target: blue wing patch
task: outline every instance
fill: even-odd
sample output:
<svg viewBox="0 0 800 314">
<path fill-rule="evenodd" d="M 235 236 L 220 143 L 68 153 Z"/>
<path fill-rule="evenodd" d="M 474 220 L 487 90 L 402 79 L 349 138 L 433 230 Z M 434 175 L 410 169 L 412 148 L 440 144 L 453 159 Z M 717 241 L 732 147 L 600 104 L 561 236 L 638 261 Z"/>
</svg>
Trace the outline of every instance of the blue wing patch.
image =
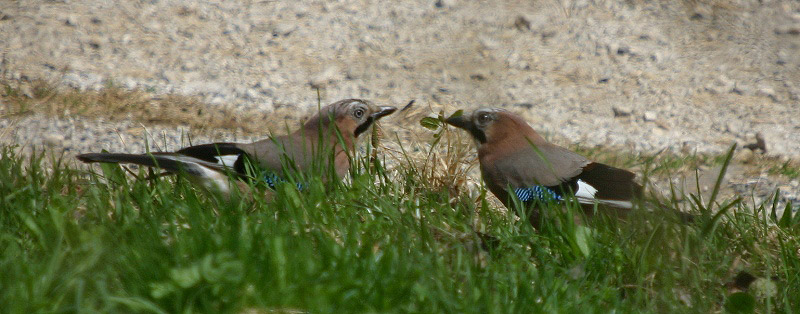
<svg viewBox="0 0 800 314">
<path fill-rule="evenodd" d="M 554 201 L 552 200 L 560 201 L 564 199 L 555 192 L 549 188 L 537 185 L 527 188 L 518 188 L 514 190 L 514 192 L 518 199 L 523 202 L 536 201 Z"/>
<path fill-rule="evenodd" d="M 284 183 L 287 181 L 286 180 L 278 176 L 274 173 L 271 172 L 264 175 L 264 181 L 268 186 L 271 189 L 276 189 L 276 185 L 279 184 Z M 305 184 L 301 183 L 297 183 L 297 189 L 301 191 L 305 188 Z"/>
</svg>

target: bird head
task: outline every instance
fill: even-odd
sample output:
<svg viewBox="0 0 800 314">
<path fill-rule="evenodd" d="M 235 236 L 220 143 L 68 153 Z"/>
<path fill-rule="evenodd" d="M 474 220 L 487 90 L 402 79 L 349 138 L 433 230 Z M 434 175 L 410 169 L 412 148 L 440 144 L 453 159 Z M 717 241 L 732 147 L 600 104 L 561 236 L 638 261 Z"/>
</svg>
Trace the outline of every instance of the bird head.
<svg viewBox="0 0 800 314">
<path fill-rule="evenodd" d="M 382 117 L 389 115 L 395 112 L 398 108 L 391 106 L 377 106 L 368 101 L 359 99 L 346 99 L 331 104 L 321 108 L 319 113 L 308 120 L 303 127 L 307 130 L 317 130 L 321 125 L 326 131 L 332 121 L 344 139 L 349 142 L 357 138 Z"/>
<path fill-rule="evenodd" d="M 474 111 L 470 114 L 465 114 L 448 118 L 445 122 L 451 125 L 465 130 L 470 133 L 480 147 L 488 143 L 501 143 L 518 139 L 526 141 L 532 141 L 535 143 L 543 139 L 521 118 L 504 109 L 496 108 L 482 108 Z"/>
</svg>

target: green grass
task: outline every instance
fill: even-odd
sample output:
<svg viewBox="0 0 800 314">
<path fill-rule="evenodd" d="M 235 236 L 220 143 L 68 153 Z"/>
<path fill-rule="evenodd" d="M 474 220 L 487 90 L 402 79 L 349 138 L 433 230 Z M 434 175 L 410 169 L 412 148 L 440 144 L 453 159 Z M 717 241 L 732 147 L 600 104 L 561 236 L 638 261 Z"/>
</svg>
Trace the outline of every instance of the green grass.
<svg viewBox="0 0 800 314">
<path fill-rule="evenodd" d="M 769 170 L 769 174 L 777 174 L 785 176 L 792 179 L 796 179 L 800 178 L 800 164 L 794 164 L 793 165 L 791 161 L 787 161 L 778 165 L 772 166 Z"/>
<path fill-rule="evenodd" d="M 57 312 L 224 312 L 228 313 L 305 312 L 612 312 L 716 312 L 720 311 L 797 312 L 800 307 L 800 217 L 775 214 L 771 203 L 754 207 L 738 200 L 696 200 L 682 206 L 701 216 L 692 224 L 681 224 L 662 211 L 638 211 L 623 220 L 600 217 L 583 226 L 574 226 L 571 213 L 552 207 L 540 232 L 480 196 L 475 200 L 421 177 L 433 175 L 409 163 L 385 172 L 381 163 L 360 158 L 361 170 L 354 170 L 350 184 L 314 185 L 300 193 L 288 184 L 279 186 L 271 203 L 261 199 L 229 201 L 197 189 L 184 179 L 169 177 L 149 181 L 133 179 L 117 166 L 104 165 L 98 174 L 75 169 L 72 160 L 17 155 L 7 146 L 0 153 L 0 309 L 7 313 Z M 742 270 L 759 278 L 757 285 L 741 292 L 726 286 Z M 476 230 L 492 238 L 484 243 Z M 774 291 L 762 287 L 774 285 Z"/>
</svg>

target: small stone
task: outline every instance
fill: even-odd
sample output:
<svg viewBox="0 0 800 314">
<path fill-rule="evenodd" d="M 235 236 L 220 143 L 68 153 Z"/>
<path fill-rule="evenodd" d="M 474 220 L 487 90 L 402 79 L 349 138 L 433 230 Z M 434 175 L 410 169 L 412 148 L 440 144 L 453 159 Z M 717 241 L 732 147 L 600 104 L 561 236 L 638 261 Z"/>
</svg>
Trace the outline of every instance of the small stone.
<svg viewBox="0 0 800 314">
<path fill-rule="evenodd" d="M 210 104 L 215 105 L 220 105 L 225 103 L 225 99 L 221 96 L 214 96 L 209 102 Z"/>
<path fill-rule="evenodd" d="M 775 29 L 775 33 L 778 35 L 793 35 L 795 36 L 800 35 L 800 25 L 785 25 Z"/>
<path fill-rule="evenodd" d="M 66 138 L 62 135 L 58 134 L 47 134 L 43 136 L 43 141 L 46 145 L 51 146 L 57 146 L 62 145 L 65 139 Z"/>
<path fill-rule="evenodd" d="M 248 88 L 250 89 L 247 89 L 245 95 L 247 100 L 254 100 L 258 98 L 259 92 L 252 88 Z"/>
<path fill-rule="evenodd" d="M 731 120 L 726 123 L 726 131 L 732 134 L 739 134 L 741 133 L 743 128 L 744 128 L 743 122 L 735 120 Z"/>
<path fill-rule="evenodd" d="M 473 80 L 482 81 L 486 80 L 486 75 L 485 75 L 482 73 L 473 73 L 475 74 L 471 74 L 470 77 Z"/>
<path fill-rule="evenodd" d="M 774 98 L 775 96 L 775 90 L 771 86 L 763 85 L 761 86 L 759 86 L 758 93 L 759 94 L 767 97 Z"/>
<path fill-rule="evenodd" d="M 21 87 L 20 85 L 20 90 L 21 94 L 28 98 L 34 98 L 34 95 L 30 86 L 28 85 L 22 85 Z"/>
<path fill-rule="evenodd" d="M 435 7 L 440 8 L 445 8 L 452 7 L 456 5 L 456 0 L 437 0 L 435 3 Z"/>
<path fill-rule="evenodd" d="M 767 151 L 766 143 L 764 138 L 762 134 L 760 132 L 755 135 L 755 143 L 752 143 L 744 145 L 743 147 L 748 149 L 752 151 L 759 150 L 763 153 L 766 153 Z"/>
<path fill-rule="evenodd" d="M 278 23 L 273 29 L 273 35 L 276 36 L 284 36 L 284 37 L 289 35 L 297 29 L 297 26 L 293 23 Z"/>
<path fill-rule="evenodd" d="M 77 20 L 75 16 L 67 16 L 64 23 L 67 26 L 76 26 L 78 25 Z"/>
<path fill-rule="evenodd" d="M 185 71 L 193 71 L 197 70 L 198 67 L 197 64 L 191 61 L 188 61 L 182 65 L 182 70 Z"/>
<path fill-rule="evenodd" d="M 341 79 L 343 75 L 342 74 L 338 67 L 334 66 L 329 66 L 324 70 L 313 76 L 310 81 L 310 84 L 312 87 L 319 88 L 323 87 L 328 84 Z"/>
<path fill-rule="evenodd" d="M 138 84 L 133 78 L 129 77 L 122 78 L 120 83 L 122 86 L 123 87 L 128 90 L 132 90 L 136 88 Z"/>
<path fill-rule="evenodd" d="M 670 124 L 666 121 L 668 120 L 660 119 L 656 119 L 658 120 L 654 121 L 656 125 L 660 128 L 664 130 L 670 130 L 671 128 Z"/>
<path fill-rule="evenodd" d="M 81 78 L 79 74 L 72 72 L 74 73 L 69 73 L 63 76 L 62 81 L 64 84 L 70 87 L 74 88 L 78 88 L 78 89 L 82 87 Z"/>
<path fill-rule="evenodd" d="M 699 20 L 704 18 L 713 16 L 714 11 L 712 7 L 709 5 L 704 3 L 698 2 L 694 5 L 693 11 L 690 17 L 691 20 Z"/>
<path fill-rule="evenodd" d="M 736 87 L 736 82 L 724 75 L 720 75 L 717 79 L 713 81 L 710 85 L 705 88 L 712 93 L 721 94 L 730 92 Z"/>
<path fill-rule="evenodd" d="M 741 95 L 752 95 L 753 93 L 753 89 L 751 85 L 741 82 L 736 82 L 734 87 L 731 92 Z"/>
<path fill-rule="evenodd" d="M 515 20 L 514 25 L 518 30 L 522 31 L 526 31 L 531 29 L 531 24 L 529 20 L 523 16 L 518 16 Z"/>
<path fill-rule="evenodd" d="M 754 154 L 752 150 L 748 149 L 742 149 L 737 151 L 734 155 L 733 160 L 740 163 L 748 163 L 753 160 L 753 158 Z"/>
<path fill-rule="evenodd" d="M 656 112 L 652 111 L 647 111 L 643 114 L 643 118 L 645 122 L 652 122 L 656 120 L 657 119 L 657 115 Z"/>
<path fill-rule="evenodd" d="M 631 107 L 619 105 L 617 105 L 612 107 L 612 110 L 614 114 L 614 117 L 626 117 L 631 115 L 633 111 Z"/>
<path fill-rule="evenodd" d="M 500 47 L 500 43 L 494 39 L 488 36 L 480 36 L 479 39 L 480 44 L 486 49 L 488 50 L 492 50 L 496 49 Z"/>
</svg>

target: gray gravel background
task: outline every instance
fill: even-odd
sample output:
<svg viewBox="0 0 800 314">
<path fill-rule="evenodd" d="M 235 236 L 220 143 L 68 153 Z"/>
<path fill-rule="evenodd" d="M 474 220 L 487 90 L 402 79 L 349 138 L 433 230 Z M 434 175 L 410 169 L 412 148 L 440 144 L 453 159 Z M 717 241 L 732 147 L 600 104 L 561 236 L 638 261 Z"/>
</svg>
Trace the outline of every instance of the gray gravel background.
<svg viewBox="0 0 800 314">
<path fill-rule="evenodd" d="M 579 143 L 584 146 L 620 146 L 647 153 L 667 148 L 676 151 L 722 152 L 734 142 L 751 143 L 756 132 L 764 134 L 770 155 L 797 158 L 800 152 L 800 2 L 792 0 L 596 1 L 578 0 L 498 1 L 424 0 L 412 1 L 197 1 L 158 0 L 138 1 L 16 1 L 0 0 L 0 48 L 4 57 L 1 70 L 6 80 L 17 81 L 44 79 L 69 89 L 96 90 L 108 84 L 145 91 L 154 95 L 176 94 L 200 97 L 208 106 L 223 106 L 270 111 L 289 108 L 296 113 L 310 111 L 316 104 L 318 87 L 324 103 L 354 97 L 399 105 L 416 98 L 418 106 L 449 104 L 451 109 L 501 105 L 526 116 L 535 128 L 562 143 Z M 0 142 L 21 143 L 66 150 L 68 154 L 104 149 L 142 151 L 144 127 L 170 150 L 181 146 L 186 127 L 101 121 L 87 117 L 56 118 L 40 114 L 0 119 Z M 265 124 L 263 133 L 238 135 L 228 131 L 197 135 L 194 140 L 245 140 L 285 128 Z"/>
<path fill-rule="evenodd" d="M 200 96 L 210 106 L 254 107 L 267 111 L 282 105 L 309 107 L 316 103 L 315 86 L 322 88 L 324 103 L 354 96 L 398 105 L 415 98 L 421 103 L 449 103 L 464 107 L 508 106 L 525 115 L 538 130 L 585 145 L 626 145 L 645 152 L 688 145 L 701 151 L 722 151 L 733 141 L 747 142 L 755 132 L 763 132 L 771 153 L 794 156 L 800 154 L 800 64 L 800 2 L 794 1 L 566 1 L 547 0 L 535 1 L 196 1 L 0 1 L 0 46 L 5 57 L 3 72 L 10 78 L 43 78 L 81 89 L 100 89 L 109 80 L 125 88 L 146 90 L 155 94 L 171 93 Z M 81 131 L 72 131 L 70 121 L 57 122 L 40 116 L 25 123 L 51 125 L 32 129 L 78 139 L 67 144 L 83 148 L 80 132 L 97 129 L 94 139 L 113 146 L 105 124 L 82 121 Z M 5 142 L 44 136 L 41 132 L 17 132 Z"/>
</svg>

